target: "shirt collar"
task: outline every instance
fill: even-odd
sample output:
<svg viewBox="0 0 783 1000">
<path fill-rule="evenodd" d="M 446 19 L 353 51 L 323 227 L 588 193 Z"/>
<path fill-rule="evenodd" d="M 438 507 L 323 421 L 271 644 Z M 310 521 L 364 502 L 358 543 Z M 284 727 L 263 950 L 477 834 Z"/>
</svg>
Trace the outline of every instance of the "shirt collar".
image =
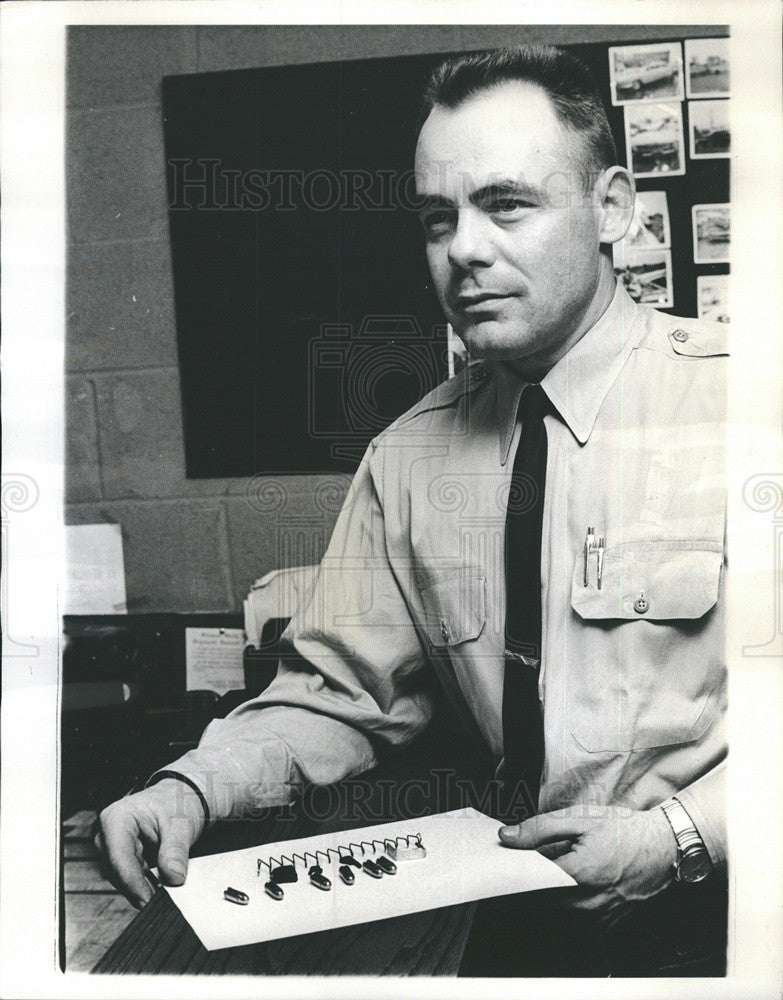
<svg viewBox="0 0 783 1000">
<path fill-rule="evenodd" d="M 598 320 L 547 374 L 541 383 L 549 398 L 576 438 L 583 444 L 588 440 L 605 397 L 624 365 L 635 343 L 634 330 L 641 311 L 619 282 L 609 306 Z M 526 383 L 505 363 L 496 366 L 496 408 L 501 464 L 505 466 L 513 437 L 519 400 Z"/>
</svg>

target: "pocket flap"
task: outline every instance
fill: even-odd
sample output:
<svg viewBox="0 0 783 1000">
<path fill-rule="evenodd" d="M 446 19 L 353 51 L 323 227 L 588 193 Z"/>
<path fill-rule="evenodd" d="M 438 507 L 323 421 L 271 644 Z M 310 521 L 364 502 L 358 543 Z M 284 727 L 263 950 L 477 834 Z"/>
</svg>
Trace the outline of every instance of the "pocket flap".
<svg viewBox="0 0 783 1000">
<path fill-rule="evenodd" d="M 572 580 L 571 603 L 573 610 L 584 619 L 623 619 L 650 620 L 697 619 L 707 613 L 717 602 L 721 566 L 723 559 L 722 551 L 700 542 L 654 540 L 631 542 L 607 547 L 604 553 L 601 590 L 597 586 L 596 555 L 591 555 L 588 562 L 588 585 L 584 587 L 584 556 L 581 552 L 575 562 Z"/>
<path fill-rule="evenodd" d="M 485 607 L 485 580 L 482 572 L 470 568 L 445 570 L 439 577 L 434 575 L 418 587 L 423 610 L 422 624 L 432 644 L 437 647 L 449 647 L 478 637 L 483 630 L 486 618 Z"/>
</svg>

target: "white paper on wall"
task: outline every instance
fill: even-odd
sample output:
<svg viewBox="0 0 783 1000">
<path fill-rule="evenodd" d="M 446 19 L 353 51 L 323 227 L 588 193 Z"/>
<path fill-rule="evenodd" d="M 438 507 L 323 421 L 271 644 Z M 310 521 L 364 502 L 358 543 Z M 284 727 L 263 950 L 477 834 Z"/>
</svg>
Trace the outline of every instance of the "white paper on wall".
<svg viewBox="0 0 783 1000">
<path fill-rule="evenodd" d="M 118 614 L 127 612 L 122 538 L 120 525 L 115 523 L 103 523 L 66 526 L 67 581 L 64 614 L 78 615 L 99 614 Z"/>
<path fill-rule="evenodd" d="M 244 688 L 243 652 L 245 643 L 245 636 L 242 629 L 219 628 L 186 628 L 186 687 L 187 691 L 198 690 L 211 690 L 221 695 L 230 691 Z"/>
</svg>

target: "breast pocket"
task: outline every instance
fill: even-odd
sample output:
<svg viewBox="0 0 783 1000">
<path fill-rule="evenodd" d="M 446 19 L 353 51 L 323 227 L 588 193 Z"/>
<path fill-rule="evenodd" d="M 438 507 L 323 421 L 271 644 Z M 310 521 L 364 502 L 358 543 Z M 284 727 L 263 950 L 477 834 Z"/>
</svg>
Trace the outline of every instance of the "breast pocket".
<svg viewBox="0 0 783 1000">
<path fill-rule="evenodd" d="M 478 638 L 484 629 L 486 618 L 485 595 L 485 577 L 481 571 L 467 567 L 449 569 L 436 573 L 431 573 L 419 580 L 418 589 L 422 609 L 421 620 L 423 628 L 432 646 L 442 649 L 456 646 Z"/>
<path fill-rule="evenodd" d="M 601 590 L 597 586 L 594 557 L 586 587 L 582 555 L 576 560 L 571 586 L 572 626 L 569 633 L 568 668 L 569 672 L 568 723 L 573 738 L 588 752 L 625 752 L 692 742 L 704 734 L 712 721 L 724 685 L 723 630 L 716 606 L 720 589 L 723 558 L 721 549 L 711 543 L 683 541 L 631 542 L 605 549 Z"/>
</svg>

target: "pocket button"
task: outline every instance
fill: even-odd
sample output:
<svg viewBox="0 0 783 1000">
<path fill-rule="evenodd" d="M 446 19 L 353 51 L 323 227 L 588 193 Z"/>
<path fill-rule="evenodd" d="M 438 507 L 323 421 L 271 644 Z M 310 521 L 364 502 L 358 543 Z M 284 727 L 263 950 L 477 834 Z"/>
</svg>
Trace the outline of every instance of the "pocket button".
<svg viewBox="0 0 783 1000">
<path fill-rule="evenodd" d="M 642 592 L 636 599 L 633 606 L 635 611 L 639 614 L 643 614 L 647 612 L 649 608 L 649 603 Z"/>
<path fill-rule="evenodd" d="M 441 635 L 444 643 L 448 643 L 450 639 L 450 632 L 447 625 L 446 625 L 445 621 L 441 620 Z"/>
</svg>

